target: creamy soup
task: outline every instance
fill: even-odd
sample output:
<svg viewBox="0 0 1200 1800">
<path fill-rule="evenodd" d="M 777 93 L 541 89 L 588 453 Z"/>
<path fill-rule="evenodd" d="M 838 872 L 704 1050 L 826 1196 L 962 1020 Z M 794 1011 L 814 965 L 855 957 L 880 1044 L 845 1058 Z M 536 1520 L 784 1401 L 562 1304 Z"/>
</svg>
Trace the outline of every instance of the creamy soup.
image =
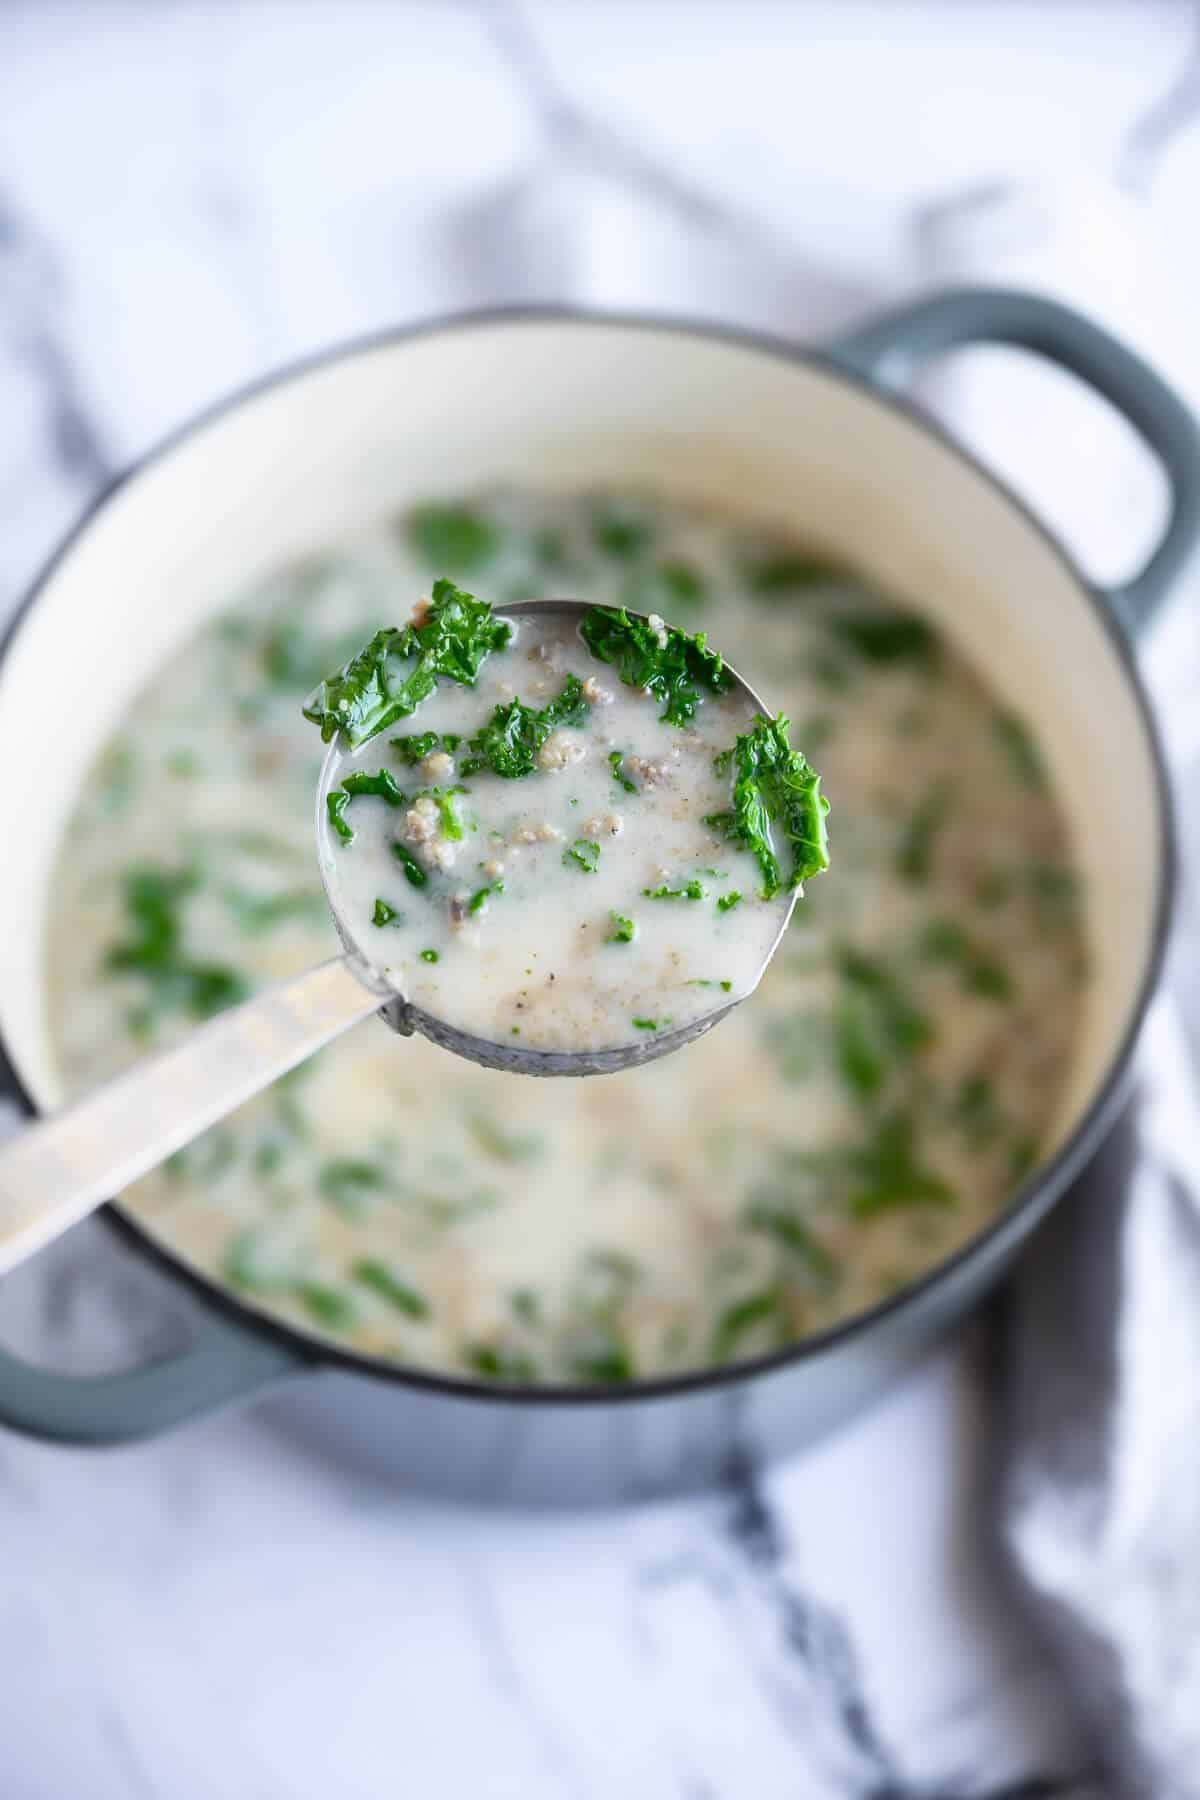
<svg viewBox="0 0 1200 1800">
<path fill-rule="evenodd" d="M 711 639 L 794 723 L 795 739 L 820 767 L 834 811 L 832 870 L 811 884 L 755 996 L 700 1042 L 648 1067 L 605 1078 L 553 1083 L 483 1071 L 371 1020 L 133 1188 L 123 1202 L 162 1244 L 254 1305 L 351 1348 L 420 1367 L 520 1382 L 618 1382 L 750 1357 L 834 1323 L 914 1280 L 991 1220 L 1038 1158 L 1072 1050 L 1086 965 L 1081 900 L 1061 816 L 1027 723 L 997 702 L 931 627 L 778 533 L 650 497 L 498 495 L 429 504 L 277 575 L 244 596 L 157 675 L 92 770 L 61 846 L 47 950 L 57 1051 L 66 1086 L 77 1092 L 255 987 L 308 966 L 337 949 L 313 857 L 311 819 L 322 749 L 299 707 L 315 684 L 442 572 L 499 601 L 555 593 L 652 612 Z"/>
<path fill-rule="evenodd" d="M 781 934 L 798 880 L 825 862 L 820 785 L 803 757 L 787 747 L 787 721 L 767 719 L 702 638 L 614 609 L 492 617 L 484 603 L 440 580 L 420 633 L 493 633 L 468 682 L 443 676 L 415 705 L 409 692 L 422 641 L 413 628 L 386 630 L 319 693 L 313 711 L 334 742 L 321 821 L 321 859 L 331 903 L 352 948 L 399 993 L 435 1018 L 488 1043 L 559 1052 L 598 1051 L 668 1036 L 749 995 Z M 369 716 L 349 733 L 338 721 L 368 696 L 380 717 L 390 687 L 407 729 L 393 736 Z M 755 809 L 751 844 L 740 822 L 747 806 Z"/>
</svg>

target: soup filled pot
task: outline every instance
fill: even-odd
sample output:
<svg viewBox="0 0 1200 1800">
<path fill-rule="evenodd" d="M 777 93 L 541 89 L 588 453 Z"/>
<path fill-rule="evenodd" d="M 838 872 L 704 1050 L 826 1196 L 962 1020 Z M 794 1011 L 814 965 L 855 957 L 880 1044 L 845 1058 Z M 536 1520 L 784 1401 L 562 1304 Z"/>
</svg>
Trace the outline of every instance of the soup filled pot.
<svg viewBox="0 0 1200 1800">
<path fill-rule="evenodd" d="M 396 532 L 492 601 L 582 587 L 706 629 L 777 705 L 821 699 L 796 725 L 819 767 L 830 739 L 833 862 L 775 960 L 791 971 L 645 1089 L 538 1087 L 538 1121 L 483 1077 L 446 1112 L 461 1071 L 392 1037 L 341 1084 L 288 1092 L 103 1215 L 201 1297 L 206 1321 L 184 1352 L 146 1368 L 81 1380 L 0 1356 L 0 1423 L 50 1439 L 98 1444 L 146 1436 L 253 1395 L 264 1417 L 360 1464 L 436 1490 L 508 1500 L 607 1500 L 713 1480 L 736 1459 L 801 1445 L 868 1400 L 995 1281 L 1110 1125 L 1163 952 L 1173 874 L 1169 795 L 1130 641 L 1184 562 L 1200 526 L 1200 438 L 1185 407 L 1142 362 L 1081 316 L 1030 295 L 966 291 L 923 302 L 818 353 L 701 326 L 537 312 L 464 317 L 355 344 L 253 388 L 182 431 L 103 498 L 40 578 L 8 634 L 0 664 L 0 743 L 10 768 L 38 744 L 38 794 L 0 888 L 2 1080 L 20 1107 L 42 1112 L 128 1056 L 241 992 L 218 953 L 236 923 L 266 979 L 312 921 L 315 849 L 287 823 L 283 780 L 311 795 L 310 771 L 272 710 L 312 683 L 312 619 L 323 654 L 354 624 L 395 622 L 415 597 L 409 565 L 390 562 Z M 973 341 L 1020 346 L 1071 371 L 1115 404 L 1163 461 L 1172 497 L 1163 539 L 1142 574 L 1118 591 L 1098 591 L 1006 489 L 892 392 L 923 359 Z M 644 775 L 616 762 L 612 805 L 580 841 L 613 829 Z M 391 1115 L 384 1056 L 409 1084 Z M 70 730 L 41 728 L 47 692 Z M 202 954 L 184 941 L 183 910 L 207 939 Z M 860 784 L 839 837 L 839 792 Z"/>
</svg>

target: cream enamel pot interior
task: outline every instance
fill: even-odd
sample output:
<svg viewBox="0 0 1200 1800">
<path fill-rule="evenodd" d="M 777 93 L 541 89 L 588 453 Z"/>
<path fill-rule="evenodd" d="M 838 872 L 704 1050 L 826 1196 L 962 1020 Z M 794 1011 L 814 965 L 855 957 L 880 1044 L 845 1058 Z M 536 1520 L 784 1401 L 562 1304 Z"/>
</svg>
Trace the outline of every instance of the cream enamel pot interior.
<svg viewBox="0 0 1200 1800">
<path fill-rule="evenodd" d="M 1057 1147 L 1004 1216 L 949 1263 L 870 1314 L 755 1364 L 622 1390 L 512 1390 L 408 1373 L 314 1345 L 170 1263 L 208 1302 L 209 1323 L 181 1356 L 115 1377 L 75 1380 L 0 1356 L 0 1422 L 47 1437 L 102 1443 L 150 1433 L 267 1387 L 264 1412 L 371 1463 L 442 1488 L 526 1498 L 598 1498 L 710 1478 L 733 1456 L 802 1442 L 867 1398 L 994 1280 L 1096 1142 L 1110 1117 L 1161 955 L 1172 875 L 1169 807 L 1156 739 L 1126 639 L 1189 553 L 1200 519 L 1200 445 L 1191 415 L 1146 366 L 1081 317 L 1033 296 L 961 292 L 888 319 L 821 355 L 706 328 L 539 313 L 468 317 L 351 346 L 256 387 L 184 430 L 105 496 L 43 574 L 9 634 L 0 668 L 0 754 L 11 769 L 38 737 L 38 712 L 47 691 L 76 729 L 53 739 L 39 765 L 41 803 L 27 815 L 0 889 L 0 1022 L 8 1087 L 23 1104 L 46 1110 L 59 1100 L 38 956 L 54 849 L 89 761 L 152 670 L 256 575 L 420 496 L 507 481 L 567 488 L 636 483 L 788 525 L 929 613 L 997 690 L 1032 717 L 1071 825 L 1089 896 L 1093 977 L 1085 1027 L 1057 1126 Z M 1160 548 L 1137 581 L 1118 594 L 1097 594 L 1035 520 L 987 473 L 885 390 L 917 360 L 960 343 L 986 340 L 1021 345 L 1072 370 L 1112 400 L 1162 457 L 1172 488 L 1172 514 Z M 157 1258 L 130 1220 L 106 1214 Z"/>
</svg>

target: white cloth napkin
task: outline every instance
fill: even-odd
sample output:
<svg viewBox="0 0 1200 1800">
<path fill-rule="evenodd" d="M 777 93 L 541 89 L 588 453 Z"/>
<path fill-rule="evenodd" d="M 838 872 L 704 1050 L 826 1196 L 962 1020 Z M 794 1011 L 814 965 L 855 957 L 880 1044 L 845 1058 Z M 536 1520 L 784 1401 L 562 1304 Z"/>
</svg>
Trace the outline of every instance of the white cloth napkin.
<svg viewBox="0 0 1200 1800">
<path fill-rule="evenodd" d="M 1139 1095 L 1113 1139 L 1028 1252 L 1001 1309 L 996 1487 L 1000 1533 L 1029 1611 L 1056 1651 L 1091 1732 L 1096 1760 L 1113 1794 L 1183 1800 L 1200 1795 L 1200 1123 L 1195 1070 L 1170 991 L 1152 1009 L 1139 1058 Z M 934 277 L 1009 282 L 1053 292 L 1110 325 L 1196 401 L 1200 387 L 1200 338 L 1186 330 L 1140 208 L 1115 190 L 1081 177 L 1053 188 L 1013 187 L 925 215 L 917 236 Z M 1143 457 L 1113 422 L 1029 370 L 967 371 L 942 396 L 949 421 L 1042 505 L 1106 576 L 1152 541 L 1162 507 Z M 1200 598 L 1195 575 L 1187 577 L 1146 648 L 1144 664 L 1160 714 L 1177 783 L 1200 777 Z"/>
</svg>

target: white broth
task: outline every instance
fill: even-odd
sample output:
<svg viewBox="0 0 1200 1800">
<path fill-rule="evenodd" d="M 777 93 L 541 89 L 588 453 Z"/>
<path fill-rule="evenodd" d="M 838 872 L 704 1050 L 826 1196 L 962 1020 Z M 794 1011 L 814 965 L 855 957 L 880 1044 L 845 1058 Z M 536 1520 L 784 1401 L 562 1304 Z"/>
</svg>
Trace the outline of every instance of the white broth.
<svg viewBox="0 0 1200 1800">
<path fill-rule="evenodd" d="M 299 710 L 310 688 L 443 572 L 498 602 L 555 592 L 654 613 L 709 638 L 794 724 L 793 739 L 821 770 L 832 805 L 832 868 L 811 885 L 755 995 L 708 1036 L 664 1061 L 620 1075 L 556 1083 L 481 1070 L 371 1020 L 125 1194 L 123 1204 L 167 1248 L 256 1306 L 342 1345 L 424 1369 L 540 1383 L 631 1380 L 756 1355 L 854 1314 L 937 1264 L 996 1215 L 1036 1159 L 1073 1049 L 1086 961 L 1081 898 L 1060 813 L 1029 731 L 923 621 L 819 562 L 785 535 L 650 497 L 501 494 L 430 504 L 262 583 L 157 674 L 91 772 L 61 846 L 46 950 L 55 1039 L 65 1085 L 78 1092 L 250 989 L 311 965 L 337 948 L 312 851 L 312 808 L 322 746 Z"/>
<path fill-rule="evenodd" d="M 755 732 L 758 708 L 714 658 L 718 692 L 690 686 L 686 710 L 670 718 L 671 701 L 627 682 L 589 647 L 574 616 L 541 613 L 504 620 L 510 639 L 487 656 L 471 686 L 445 679 L 394 729 L 349 748 L 338 731 L 321 821 L 321 858 L 331 903 L 353 948 L 391 987 L 438 1020 L 490 1043 L 557 1052 L 606 1051 L 685 1027 L 750 994 L 785 923 L 792 888 L 765 880 L 752 850 L 731 840 L 720 822 L 733 820 L 734 744 Z M 649 621 L 599 618 L 601 630 L 641 632 L 653 648 L 668 646 L 668 627 L 654 614 Z"/>
</svg>

